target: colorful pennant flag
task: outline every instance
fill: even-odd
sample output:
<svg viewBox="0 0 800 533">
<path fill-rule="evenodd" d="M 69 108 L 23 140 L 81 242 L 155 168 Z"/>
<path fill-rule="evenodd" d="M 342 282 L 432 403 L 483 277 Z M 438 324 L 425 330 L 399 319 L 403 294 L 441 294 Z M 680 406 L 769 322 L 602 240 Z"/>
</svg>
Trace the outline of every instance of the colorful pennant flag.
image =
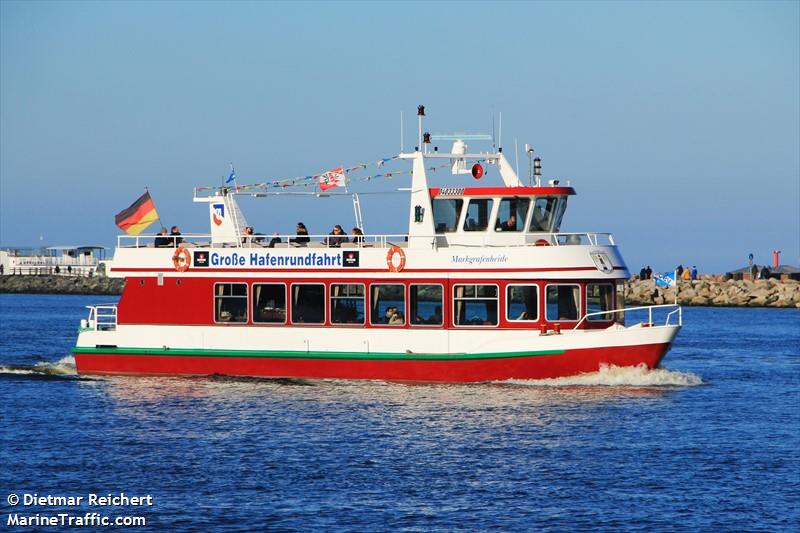
<svg viewBox="0 0 800 533">
<path fill-rule="evenodd" d="M 331 188 L 346 185 L 345 174 L 342 167 L 337 167 L 337 168 L 322 174 L 318 177 L 318 183 L 321 190 L 325 191 Z"/>
<path fill-rule="evenodd" d="M 148 191 L 141 196 L 130 206 L 115 216 L 115 224 L 129 235 L 138 235 L 151 224 L 155 221 L 160 219 Z"/>
</svg>

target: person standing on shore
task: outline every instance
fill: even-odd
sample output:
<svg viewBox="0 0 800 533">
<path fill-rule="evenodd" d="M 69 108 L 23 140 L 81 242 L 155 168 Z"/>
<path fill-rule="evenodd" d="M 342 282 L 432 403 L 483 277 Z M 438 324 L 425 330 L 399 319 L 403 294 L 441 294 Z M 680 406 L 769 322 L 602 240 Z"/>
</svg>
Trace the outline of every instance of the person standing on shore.
<svg viewBox="0 0 800 533">
<path fill-rule="evenodd" d="M 698 272 L 696 266 L 692 266 L 691 273 L 691 280 L 697 280 L 698 278 Z"/>
<path fill-rule="evenodd" d="M 651 279 L 652 277 L 652 270 L 650 266 L 648 265 L 646 268 L 646 279 Z"/>
</svg>

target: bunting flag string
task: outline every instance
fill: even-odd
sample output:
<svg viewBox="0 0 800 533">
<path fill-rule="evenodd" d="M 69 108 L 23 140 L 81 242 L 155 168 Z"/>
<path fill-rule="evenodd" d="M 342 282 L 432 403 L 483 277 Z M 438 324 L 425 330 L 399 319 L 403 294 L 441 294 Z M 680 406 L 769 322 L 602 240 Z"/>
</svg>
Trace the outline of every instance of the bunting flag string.
<svg viewBox="0 0 800 533">
<path fill-rule="evenodd" d="M 328 175 L 332 171 L 327 171 L 312 175 L 289 178 L 277 179 L 258 183 L 242 185 L 236 185 L 230 188 L 237 191 L 265 190 L 273 188 L 284 188 L 301 186 L 306 188 L 310 186 L 317 188 L 321 177 Z M 412 174 L 412 170 L 386 171 L 365 176 L 351 177 L 350 174 L 374 165 L 379 169 L 389 162 L 398 159 L 399 155 L 368 162 L 364 162 L 348 167 L 342 167 L 346 183 L 361 182 L 368 182 L 377 178 L 385 178 L 390 179 L 399 176 Z M 427 168 L 427 172 L 452 166 L 449 162 L 444 164 Z M 202 186 L 194 188 L 198 191 L 212 190 L 217 187 Z"/>
</svg>

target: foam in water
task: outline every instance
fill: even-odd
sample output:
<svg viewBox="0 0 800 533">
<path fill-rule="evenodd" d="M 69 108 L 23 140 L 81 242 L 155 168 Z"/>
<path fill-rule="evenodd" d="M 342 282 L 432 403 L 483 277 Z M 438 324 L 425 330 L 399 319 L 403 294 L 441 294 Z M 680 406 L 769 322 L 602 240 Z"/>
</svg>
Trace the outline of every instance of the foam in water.
<svg viewBox="0 0 800 533">
<path fill-rule="evenodd" d="M 502 382 L 521 385 L 549 387 L 582 386 L 637 387 L 697 386 L 703 384 L 702 379 L 693 373 L 667 370 L 662 368 L 650 369 L 644 365 L 620 367 L 609 365 L 602 365 L 599 371 L 572 376 L 537 380 L 510 380 Z"/>
<path fill-rule="evenodd" d="M 56 362 L 40 362 L 35 365 L 5 366 L 0 366 L 0 373 L 9 374 L 29 374 L 52 375 L 77 375 L 74 358 L 70 355 L 63 358 Z"/>
</svg>

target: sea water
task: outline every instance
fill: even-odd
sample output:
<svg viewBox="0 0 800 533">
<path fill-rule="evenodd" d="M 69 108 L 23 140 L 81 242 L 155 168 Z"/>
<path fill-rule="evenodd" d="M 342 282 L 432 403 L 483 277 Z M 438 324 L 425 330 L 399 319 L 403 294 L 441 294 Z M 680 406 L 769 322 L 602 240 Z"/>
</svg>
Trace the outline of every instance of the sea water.
<svg viewBox="0 0 800 533">
<path fill-rule="evenodd" d="M 114 301 L 109 297 L 0 295 L 0 503 L 4 527 L 12 516 L 65 516 L 144 517 L 148 525 L 131 529 L 225 531 L 484 531 L 489 530 L 796 531 L 800 523 L 800 320 L 799 310 L 685 308 L 684 327 L 660 370 L 606 367 L 599 372 L 570 378 L 471 385 L 412 385 L 378 382 L 197 378 L 78 377 L 69 354 L 85 304 Z M 113 499 L 122 505 L 88 505 L 88 496 Z M 32 496 L 62 498 L 43 505 L 24 505 Z M 152 504 L 133 506 L 125 497 L 148 497 Z M 80 497 L 83 504 L 70 506 L 63 498 Z M 12 493 L 23 500 L 14 506 L 8 502 Z"/>
</svg>

